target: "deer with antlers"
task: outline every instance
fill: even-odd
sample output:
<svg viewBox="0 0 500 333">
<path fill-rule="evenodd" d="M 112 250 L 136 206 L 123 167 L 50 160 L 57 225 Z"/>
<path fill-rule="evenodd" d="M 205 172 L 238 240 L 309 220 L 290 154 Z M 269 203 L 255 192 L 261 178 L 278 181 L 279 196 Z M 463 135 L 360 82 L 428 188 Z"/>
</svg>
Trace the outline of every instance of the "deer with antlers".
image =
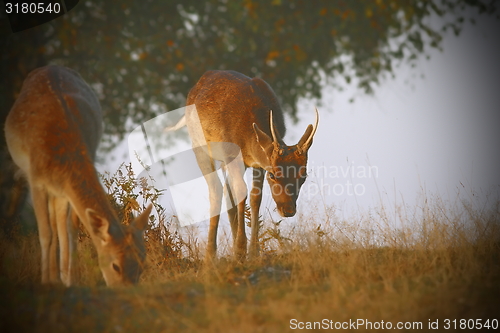
<svg viewBox="0 0 500 333">
<path fill-rule="evenodd" d="M 97 147 L 102 133 L 102 115 L 97 96 L 77 72 L 61 66 L 47 66 L 32 71 L 24 82 L 21 91 L 6 120 L 5 132 L 8 149 L 14 161 L 26 176 L 30 189 L 38 226 L 41 249 L 42 268 L 41 273 L 42 283 L 57 283 L 61 281 L 68 286 L 74 284 L 73 261 L 75 246 L 74 231 L 76 221 L 81 221 L 88 231 L 97 250 L 100 269 L 108 286 L 133 284 L 139 280 L 145 255 L 143 232 L 148 222 L 151 205 L 128 227 L 120 223 L 98 179 L 94 164 Z M 59 239 L 59 265 L 57 258 L 57 243 Z"/>
<path fill-rule="evenodd" d="M 225 190 L 228 203 L 228 212 L 237 260 L 244 260 L 247 252 L 247 241 L 244 216 L 247 193 L 247 189 L 243 175 L 246 168 L 253 167 L 253 182 L 250 192 L 251 224 L 250 257 L 256 257 L 259 253 L 258 228 L 262 191 L 265 174 L 280 215 L 284 217 L 294 216 L 296 212 L 296 203 L 300 189 L 306 178 L 307 156 L 320 118 L 316 109 L 316 124 L 308 126 L 299 142 L 295 145 L 289 146 L 284 143 L 285 127 L 283 114 L 275 94 L 270 86 L 260 78 L 251 78 L 234 71 L 214 71 L 206 72 L 188 94 L 186 114 L 172 129 L 187 125 L 192 141 L 197 162 L 208 184 L 210 205 L 210 222 L 206 256 L 206 260 L 212 260 L 216 253 L 216 241 L 223 191 Z M 228 174 L 224 188 L 216 172 L 216 160 L 221 161 L 223 169 Z M 244 164 L 231 163 L 239 153 Z"/>
</svg>

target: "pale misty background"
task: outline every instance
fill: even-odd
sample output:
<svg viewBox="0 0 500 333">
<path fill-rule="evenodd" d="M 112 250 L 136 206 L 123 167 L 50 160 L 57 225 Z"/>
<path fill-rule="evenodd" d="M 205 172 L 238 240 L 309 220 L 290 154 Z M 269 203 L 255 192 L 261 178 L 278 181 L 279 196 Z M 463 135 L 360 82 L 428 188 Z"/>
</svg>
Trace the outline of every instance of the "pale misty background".
<svg viewBox="0 0 500 333">
<path fill-rule="evenodd" d="M 309 176 L 301 191 L 298 201 L 298 212 L 295 217 L 284 219 L 283 225 L 293 225 L 312 214 L 321 216 L 331 210 L 343 219 L 349 219 L 384 207 L 390 210 L 402 206 L 419 211 L 425 199 L 434 200 L 438 197 L 450 208 L 464 200 L 480 210 L 493 205 L 500 196 L 500 158 L 499 153 L 500 131 L 500 57 L 499 22 L 489 17 L 478 17 L 476 25 L 467 24 L 458 38 L 450 32 L 445 34 L 442 46 L 443 52 L 433 50 L 429 60 L 422 57 L 414 69 L 402 63 L 395 71 L 395 78 L 386 78 L 370 97 L 356 90 L 354 84 L 345 85 L 345 91 L 339 92 L 325 84 L 321 103 L 302 99 L 299 104 L 300 123 L 294 125 L 287 119 L 287 133 L 284 140 L 288 145 L 296 143 L 309 123 L 314 122 L 314 105 L 318 104 L 320 122 L 309 156 Z M 114 172 L 122 162 L 130 162 L 126 140 L 112 153 L 102 156 L 107 163 L 98 166 L 99 172 Z M 275 211 L 275 206 L 266 183 L 261 211 L 264 221 L 271 219 L 276 221 L 281 219 Z M 162 202 L 170 214 L 173 205 L 168 190 Z M 167 187 L 160 174 L 154 175 L 157 189 Z M 208 191 L 204 189 L 198 194 L 206 198 L 206 206 L 199 209 L 208 209 Z M 200 230 L 207 228 L 207 223 L 196 223 Z M 189 144 L 184 142 L 179 145 L 188 150 Z M 138 170 L 138 163 L 132 158 L 134 165 Z M 223 218 L 222 225 L 227 228 Z"/>
</svg>

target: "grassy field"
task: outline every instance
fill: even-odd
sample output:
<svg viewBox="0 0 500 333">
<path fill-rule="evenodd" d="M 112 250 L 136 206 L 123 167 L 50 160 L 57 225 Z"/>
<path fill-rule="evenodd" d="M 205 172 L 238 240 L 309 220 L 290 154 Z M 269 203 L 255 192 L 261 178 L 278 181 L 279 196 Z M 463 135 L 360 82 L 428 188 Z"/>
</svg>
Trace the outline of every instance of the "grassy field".
<svg viewBox="0 0 500 333">
<path fill-rule="evenodd" d="M 155 228 L 148 232 L 148 251 L 147 266 L 137 287 L 106 289 L 97 265 L 95 252 L 87 236 L 81 232 L 79 240 L 79 265 L 80 285 L 69 288 L 40 285 L 39 245 L 36 233 L 19 230 L 10 235 L 0 235 L 0 278 L 0 332 L 279 332 L 302 328 L 331 329 L 361 329 L 366 331 L 417 329 L 428 331 L 431 324 L 442 332 L 485 324 L 492 332 L 500 323 L 500 206 L 477 209 L 464 204 L 451 208 L 436 199 L 432 205 L 426 199 L 410 213 L 404 209 L 396 209 L 390 214 L 384 209 L 347 220 L 338 217 L 335 209 L 330 207 L 324 216 L 302 216 L 296 225 L 285 227 L 268 222 L 264 224 L 261 242 L 263 253 L 260 259 L 239 264 L 223 254 L 215 265 L 204 265 L 200 260 L 204 253 L 201 242 Z"/>
</svg>

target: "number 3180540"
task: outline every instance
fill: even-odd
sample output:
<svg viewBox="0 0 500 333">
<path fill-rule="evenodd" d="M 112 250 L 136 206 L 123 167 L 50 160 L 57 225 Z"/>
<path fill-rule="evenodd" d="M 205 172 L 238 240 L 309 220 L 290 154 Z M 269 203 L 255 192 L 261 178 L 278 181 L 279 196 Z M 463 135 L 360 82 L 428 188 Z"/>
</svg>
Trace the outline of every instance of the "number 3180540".
<svg viewBox="0 0 500 333">
<path fill-rule="evenodd" d="M 5 3 L 6 9 L 6 13 L 9 14 L 13 13 L 18 14 L 28 14 L 28 13 L 32 14 L 53 13 L 59 13 L 61 10 L 61 4 L 57 3 L 47 3 L 49 4 L 43 3 Z"/>
<path fill-rule="evenodd" d="M 498 329 L 498 319 L 485 319 L 487 320 L 479 319 L 458 319 L 460 320 L 455 319 L 451 320 L 452 319 L 444 319 L 444 329 L 489 329 L 495 330 Z"/>
</svg>

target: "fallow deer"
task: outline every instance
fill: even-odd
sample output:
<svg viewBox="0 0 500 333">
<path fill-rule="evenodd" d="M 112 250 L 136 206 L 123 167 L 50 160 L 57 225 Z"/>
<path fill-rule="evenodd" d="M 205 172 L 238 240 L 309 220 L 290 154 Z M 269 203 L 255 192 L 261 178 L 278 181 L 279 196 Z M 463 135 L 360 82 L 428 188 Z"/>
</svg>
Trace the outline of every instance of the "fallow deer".
<svg viewBox="0 0 500 333">
<path fill-rule="evenodd" d="M 254 257 L 259 255 L 258 223 L 264 177 L 266 172 L 272 195 L 280 215 L 284 217 L 294 216 L 296 212 L 296 202 L 300 189 L 306 178 L 306 168 L 308 151 L 311 145 L 320 118 L 316 109 L 316 124 L 308 126 L 299 142 L 292 146 L 286 145 L 281 138 L 285 135 L 285 125 L 282 111 L 275 94 L 270 86 L 260 78 L 251 78 L 234 71 L 207 71 L 188 94 L 186 114 L 172 130 L 186 124 L 193 144 L 197 162 L 209 186 L 210 214 L 210 222 L 206 256 L 207 261 L 213 259 L 216 253 L 216 242 L 223 190 L 227 190 L 228 207 L 232 207 L 228 211 L 236 257 L 240 261 L 246 257 L 247 245 L 244 216 L 247 193 L 247 189 L 243 176 L 246 167 L 253 167 L 253 184 L 250 192 L 251 224 L 250 257 Z M 224 188 L 215 171 L 215 160 L 221 161 L 228 174 Z M 230 163 L 240 152 L 245 166 L 239 168 L 237 163 Z M 235 192 L 239 193 L 243 200 L 236 202 L 229 202 L 236 197 Z M 204 143 L 205 149 L 200 148 Z M 235 151 L 234 146 L 240 147 Z M 195 108 L 189 106 L 194 104 Z"/>
<path fill-rule="evenodd" d="M 68 286 L 74 284 L 73 269 L 73 253 L 75 249 L 74 224 L 79 219 L 87 229 L 97 250 L 100 269 L 108 286 L 136 283 L 141 273 L 145 254 L 143 234 L 151 209 L 151 205 L 128 227 L 120 223 L 100 183 L 93 163 L 102 131 L 102 115 L 97 96 L 77 72 L 61 66 L 47 66 L 32 71 L 25 80 L 20 93 L 6 119 L 5 132 L 8 149 L 14 161 L 24 173 L 29 184 L 37 222 L 41 247 L 41 273 L 42 283 L 56 283 L 61 281 Z M 57 262 L 57 240 L 59 238 L 60 269 Z"/>
</svg>

